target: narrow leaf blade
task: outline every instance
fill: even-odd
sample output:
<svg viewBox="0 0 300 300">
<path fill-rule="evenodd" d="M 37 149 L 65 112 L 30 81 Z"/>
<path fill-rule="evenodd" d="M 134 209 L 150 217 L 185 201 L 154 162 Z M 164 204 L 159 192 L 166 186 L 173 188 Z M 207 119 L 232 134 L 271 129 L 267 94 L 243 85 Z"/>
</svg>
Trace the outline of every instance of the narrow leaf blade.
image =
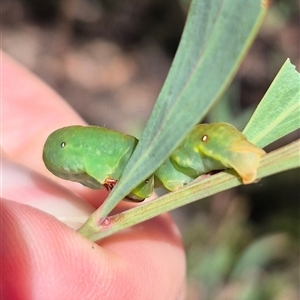
<svg viewBox="0 0 300 300">
<path fill-rule="evenodd" d="M 300 74 L 295 69 L 288 59 L 284 64 L 279 72 L 262 100 L 244 130 L 244 133 L 250 141 L 259 146 L 264 147 L 283 136 L 299 128 L 300 126 Z"/>
<path fill-rule="evenodd" d="M 233 0 L 194 0 L 191 5 L 187 21 L 179 48 L 168 76 L 138 145 L 124 171 L 120 181 L 96 214 L 102 217 L 106 216 L 120 200 L 126 196 L 135 186 L 154 172 L 193 127 L 206 113 L 211 106 L 221 95 L 230 82 L 238 66 L 254 38 L 267 10 L 261 6 L 260 0 L 245 1 Z"/>
</svg>

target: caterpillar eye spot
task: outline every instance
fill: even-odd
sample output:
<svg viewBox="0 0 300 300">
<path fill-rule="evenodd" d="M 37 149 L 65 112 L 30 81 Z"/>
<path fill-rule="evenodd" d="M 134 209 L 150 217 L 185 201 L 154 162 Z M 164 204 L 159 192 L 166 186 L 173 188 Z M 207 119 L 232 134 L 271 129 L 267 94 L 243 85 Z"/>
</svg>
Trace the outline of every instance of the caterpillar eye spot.
<svg viewBox="0 0 300 300">
<path fill-rule="evenodd" d="M 206 135 L 204 135 L 201 140 L 204 142 L 206 142 L 208 140 L 208 136 Z"/>
<path fill-rule="evenodd" d="M 149 181 L 149 179 L 146 179 L 145 181 L 146 185 Z"/>
<path fill-rule="evenodd" d="M 66 143 L 64 142 L 61 143 L 61 148 L 64 148 L 66 145 Z"/>
</svg>

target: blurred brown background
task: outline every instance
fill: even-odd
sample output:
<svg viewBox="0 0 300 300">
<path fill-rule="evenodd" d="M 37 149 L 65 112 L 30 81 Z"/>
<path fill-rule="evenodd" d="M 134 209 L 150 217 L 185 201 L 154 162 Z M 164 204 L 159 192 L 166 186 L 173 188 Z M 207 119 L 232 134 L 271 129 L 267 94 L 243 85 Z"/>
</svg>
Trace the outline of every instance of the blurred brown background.
<svg viewBox="0 0 300 300">
<path fill-rule="evenodd" d="M 149 115 L 169 69 L 181 36 L 189 4 L 188 0 L 120 0 L 116 1 L 104 0 L 42 0 L 2 0 L 2 48 L 13 57 L 31 69 L 69 102 L 83 117 L 87 122 L 129 133 L 139 135 Z M 188 280 L 187 299 L 289 299 L 299 299 L 299 218 L 300 182 L 298 169 L 268 178 L 257 184 L 234 189 L 177 210 L 173 214 L 182 231 L 187 252 Z M 300 71 L 299 42 L 300 33 L 299 2 L 295 0 L 276 0 L 273 4 L 256 40 L 241 67 L 223 102 L 235 117 L 233 121 L 242 129 L 252 111 L 263 96 L 287 57 Z M 222 120 L 225 106 L 219 106 L 208 116 L 208 120 Z M 297 138 L 299 133 L 294 133 L 266 150 L 277 148 Z"/>
<path fill-rule="evenodd" d="M 103 125 L 127 132 L 140 131 L 145 123 L 166 76 L 178 45 L 185 20 L 189 1 L 157 0 L 126 0 L 122 1 L 100 0 L 63 0 L 2 0 L 2 47 L 11 55 L 34 71 L 68 101 L 89 123 Z M 275 1 L 256 41 L 237 75 L 236 82 L 239 91 L 234 96 L 243 108 L 259 102 L 287 56 L 299 67 L 299 17 L 297 1 L 288 1 Z"/>
</svg>

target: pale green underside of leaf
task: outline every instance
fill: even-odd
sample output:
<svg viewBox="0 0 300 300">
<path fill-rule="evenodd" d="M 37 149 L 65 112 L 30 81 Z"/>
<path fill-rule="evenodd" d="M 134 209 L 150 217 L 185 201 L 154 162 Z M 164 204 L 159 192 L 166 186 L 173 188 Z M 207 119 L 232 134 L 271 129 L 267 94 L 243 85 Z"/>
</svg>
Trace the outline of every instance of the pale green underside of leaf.
<svg viewBox="0 0 300 300">
<path fill-rule="evenodd" d="M 258 146 L 263 147 L 284 136 L 300 127 L 300 74 L 295 69 L 288 59 L 284 64 L 276 77 L 272 83 L 264 97 L 259 104 L 257 108 L 243 132 L 251 142 Z"/>
<path fill-rule="evenodd" d="M 134 187 L 153 173 L 175 148 L 189 131 L 202 119 L 212 105 L 222 94 L 230 82 L 238 66 L 254 38 L 267 10 L 261 6 L 260 0 L 243 1 L 237 0 L 195 0 L 191 4 L 186 25 L 178 50 L 167 78 L 136 149 L 125 169 L 120 180 L 102 206 L 95 214 L 95 219 L 106 216 Z"/>
</svg>

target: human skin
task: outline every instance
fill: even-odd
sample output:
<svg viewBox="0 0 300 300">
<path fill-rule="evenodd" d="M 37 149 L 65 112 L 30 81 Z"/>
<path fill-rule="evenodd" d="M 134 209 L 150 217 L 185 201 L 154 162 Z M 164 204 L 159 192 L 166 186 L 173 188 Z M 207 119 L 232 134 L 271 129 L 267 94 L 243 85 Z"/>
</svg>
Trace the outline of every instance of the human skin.
<svg viewBox="0 0 300 300">
<path fill-rule="evenodd" d="M 74 124 L 85 124 L 81 118 L 52 90 L 30 72 L 6 55 L 2 53 L 2 122 L 1 126 L 2 168 L 3 181 L 0 217 L 1 241 L 1 259 L 0 264 L 1 284 L 0 299 L 107 299 L 183 299 L 185 286 L 185 258 L 180 235 L 170 216 L 165 214 L 111 236 L 97 243 L 92 243 L 59 220 L 72 219 L 72 210 L 80 211 L 78 218 L 86 218 L 92 210 L 102 203 L 106 195 L 104 191 L 94 191 L 75 183 L 64 181 L 53 176 L 44 166 L 41 158 L 43 145 L 48 135 L 57 128 Z M 132 205 L 124 203 L 120 206 L 119 210 Z"/>
</svg>

